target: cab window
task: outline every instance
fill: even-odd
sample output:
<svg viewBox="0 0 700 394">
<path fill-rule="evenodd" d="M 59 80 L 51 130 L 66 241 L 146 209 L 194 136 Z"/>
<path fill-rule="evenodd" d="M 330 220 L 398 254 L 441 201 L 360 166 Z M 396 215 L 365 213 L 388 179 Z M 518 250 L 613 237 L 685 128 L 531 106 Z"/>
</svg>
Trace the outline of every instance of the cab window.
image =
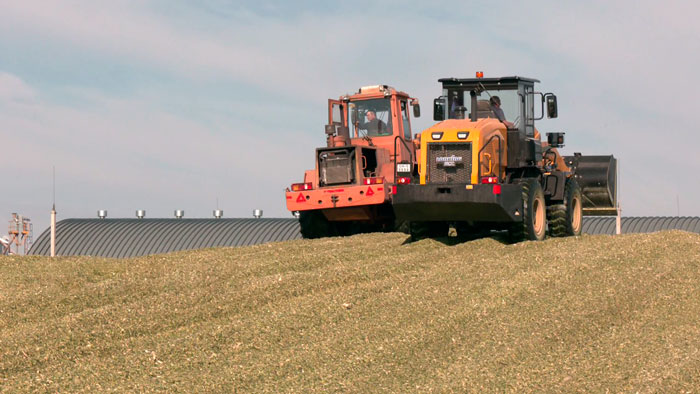
<svg viewBox="0 0 700 394">
<path fill-rule="evenodd" d="M 366 136 L 370 137 L 389 136 L 393 134 L 393 129 L 391 121 L 391 112 L 390 101 L 387 97 L 382 99 L 372 99 L 350 102 L 348 105 L 348 110 L 350 114 L 350 134 L 356 137 L 362 137 Z"/>
</svg>

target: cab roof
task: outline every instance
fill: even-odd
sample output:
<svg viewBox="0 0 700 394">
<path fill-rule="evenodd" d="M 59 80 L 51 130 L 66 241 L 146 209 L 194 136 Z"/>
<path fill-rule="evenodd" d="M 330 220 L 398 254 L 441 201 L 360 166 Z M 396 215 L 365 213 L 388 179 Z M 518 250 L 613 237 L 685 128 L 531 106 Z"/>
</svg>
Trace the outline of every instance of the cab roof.
<svg viewBox="0 0 700 394">
<path fill-rule="evenodd" d="M 536 79 L 517 76 L 505 76 L 507 77 L 493 78 L 442 78 L 437 81 L 442 83 L 444 87 L 459 86 L 470 86 L 479 83 L 492 86 L 497 85 L 517 85 L 520 81 L 535 84 L 541 82 Z"/>
</svg>

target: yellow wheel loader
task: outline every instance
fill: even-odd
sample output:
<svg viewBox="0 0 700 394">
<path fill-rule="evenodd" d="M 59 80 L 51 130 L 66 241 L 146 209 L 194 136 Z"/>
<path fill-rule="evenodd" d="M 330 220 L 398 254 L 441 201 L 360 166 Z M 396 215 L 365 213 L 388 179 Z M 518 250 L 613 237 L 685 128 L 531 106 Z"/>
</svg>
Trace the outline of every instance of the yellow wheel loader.
<svg viewBox="0 0 700 394">
<path fill-rule="evenodd" d="M 434 119 L 439 122 L 421 133 L 417 164 L 397 163 L 392 203 L 397 220 L 409 222 L 412 238 L 447 235 L 449 228 L 454 228 L 459 236 L 468 236 L 473 233 L 494 230 L 507 230 L 512 241 L 543 240 L 548 232 L 550 236 L 568 236 L 581 234 L 582 215 L 616 215 L 616 159 L 612 156 L 561 156 L 557 148 L 564 146 L 564 133 L 549 133 L 543 142 L 534 122 L 546 117 L 555 118 L 559 114 L 555 94 L 535 92 L 536 79 L 520 77 L 484 78 L 482 73 L 477 73 L 477 77 L 465 79 L 451 78 L 440 79 L 443 94 L 434 100 Z"/>
</svg>

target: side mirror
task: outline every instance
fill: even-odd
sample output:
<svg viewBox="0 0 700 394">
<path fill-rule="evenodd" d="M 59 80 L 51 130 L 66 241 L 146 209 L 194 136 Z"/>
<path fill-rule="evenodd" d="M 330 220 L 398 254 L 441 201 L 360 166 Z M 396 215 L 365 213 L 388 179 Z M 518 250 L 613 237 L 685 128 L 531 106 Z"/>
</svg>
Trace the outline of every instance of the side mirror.
<svg viewBox="0 0 700 394">
<path fill-rule="evenodd" d="M 414 104 L 412 105 L 413 109 L 413 114 L 415 118 L 421 117 L 420 116 L 420 105 L 418 104 Z"/>
<path fill-rule="evenodd" d="M 546 98 L 547 114 L 548 118 L 557 118 L 558 115 L 557 100 L 556 96 L 553 94 L 549 94 L 544 97 Z"/>
<path fill-rule="evenodd" d="M 434 99 L 433 120 L 437 121 L 441 121 L 444 120 L 444 114 L 445 110 L 444 101 L 441 96 L 438 98 Z"/>
</svg>

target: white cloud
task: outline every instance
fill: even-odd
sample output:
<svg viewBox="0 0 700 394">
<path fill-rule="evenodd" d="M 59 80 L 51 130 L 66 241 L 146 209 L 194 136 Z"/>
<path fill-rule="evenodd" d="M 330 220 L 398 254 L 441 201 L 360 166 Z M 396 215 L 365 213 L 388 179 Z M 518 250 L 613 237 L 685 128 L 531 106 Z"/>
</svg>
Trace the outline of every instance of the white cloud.
<svg viewBox="0 0 700 394">
<path fill-rule="evenodd" d="M 18 77 L 12 74 L 0 71 L 0 102 L 19 101 L 32 100 L 35 96 L 35 91 L 27 85 Z"/>
</svg>

